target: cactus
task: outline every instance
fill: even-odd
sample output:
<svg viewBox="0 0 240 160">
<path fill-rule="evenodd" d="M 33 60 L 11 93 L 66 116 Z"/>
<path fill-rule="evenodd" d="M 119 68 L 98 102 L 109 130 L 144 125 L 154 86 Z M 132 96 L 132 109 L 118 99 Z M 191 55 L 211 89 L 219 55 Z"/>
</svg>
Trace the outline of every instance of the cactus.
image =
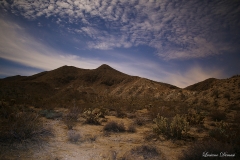
<svg viewBox="0 0 240 160">
<path fill-rule="evenodd" d="M 101 113 L 99 109 L 99 113 L 97 109 L 91 110 L 90 108 L 84 112 L 84 115 L 86 119 L 86 123 L 91 124 L 100 124 L 100 117 L 104 116 L 102 112 Z"/>
<path fill-rule="evenodd" d="M 157 135 L 161 134 L 165 135 L 168 138 L 174 138 L 181 139 L 184 134 L 188 134 L 187 133 L 189 130 L 189 123 L 187 122 L 185 117 L 178 115 L 176 115 L 170 122 L 170 119 L 163 117 L 159 115 L 154 120 L 154 121 L 156 125 L 157 126 L 153 128 L 153 130 Z"/>
</svg>

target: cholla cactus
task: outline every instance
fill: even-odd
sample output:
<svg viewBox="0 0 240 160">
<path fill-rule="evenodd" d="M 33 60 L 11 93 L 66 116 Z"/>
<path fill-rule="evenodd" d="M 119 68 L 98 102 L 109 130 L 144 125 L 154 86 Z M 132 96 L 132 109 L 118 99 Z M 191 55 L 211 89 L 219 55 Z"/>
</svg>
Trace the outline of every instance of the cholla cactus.
<svg viewBox="0 0 240 160">
<path fill-rule="evenodd" d="M 177 139 L 181 138 L 183 133 L 186 134 L 189 130 L 189 122 L 186 121 L 186 118 L 177 114 L 173 119 L 170 125 L 170 130 L 172 138 L 173 137 L 179 138 Z"/>
<path fill-rule="evenodd" d="M 84 112 L 85 117 L 86 119 L 86 123 L 91 124 L 100 124 L 100 120 L 99 122 L 100 119 L 100 116 L 102 116 L 102 112 L 96 112 L 96 110 L 91 110 L 90 108 Z"/>
<path fill-rule="evenodd" d="M 153 120 L 155 122 L 156 126 L 157 127 L 153 128 L 153 131 L 158 134 L 165 134 L 169 131 L 168 130 L 169 125 L 167 121 L 168 119 L 164 117 L 163 117 L 158 114 L 157 116 L 158 117 Z"/>
<path fill-rule="evenodd" d="M 169 121 L 169 119 L 158 115 L 153 121 L 156 123 L 156 127 L 154 128 L 153 129 L 154 132 L 158 134 L 163 134 L 168 137 L 172 138 L 176 138 L 179 139 L 185 134 L 189 131 L 189 123 L 187 122 L 185 117 L 178 115 L 175 116 L 172 120 L 173 121 Z"/>
</svg>

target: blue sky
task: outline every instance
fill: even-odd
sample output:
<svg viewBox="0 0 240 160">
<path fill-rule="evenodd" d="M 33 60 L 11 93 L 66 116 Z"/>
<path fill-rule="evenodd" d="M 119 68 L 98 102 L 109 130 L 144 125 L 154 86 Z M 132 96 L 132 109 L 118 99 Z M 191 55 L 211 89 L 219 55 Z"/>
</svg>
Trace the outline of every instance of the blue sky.
<svg viewBox="0 0 240 160">
<path fill-rule="evenodd" d="M 0 78 L 16 75 L 31 75 L 42 71 L 54 69 L 64 65 L 69 65 L 87 69 L 92 69 L 96 68 L 102 64 L 107 64 L 120 71 L 125 73 L 175 85 L 179 87 L 184 87 L 212 77 L 219 78 L 227 78 L 240 73 L 240 0 L 234 0 L 158 0 L 42 0 L 0 0 Z"/>
</svg>

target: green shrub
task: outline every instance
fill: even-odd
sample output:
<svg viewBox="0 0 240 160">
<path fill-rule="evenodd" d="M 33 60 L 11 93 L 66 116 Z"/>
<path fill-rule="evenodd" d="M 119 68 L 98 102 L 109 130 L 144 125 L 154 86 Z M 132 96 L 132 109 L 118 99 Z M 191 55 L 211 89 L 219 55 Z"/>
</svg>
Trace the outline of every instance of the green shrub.
<svg viewBox="0 0 240 160">
<path fill-rule="evenodd" d="M 154 120 L 154 121 L 156 125 L 153 129 L 154 132 L 159 135 L 160 134 L 162 134 L 168 138 L 173 138 L 180 139 L 185 135 L 186 135 L 189 130 L 189 124 L 186 120 L 186 118 L 177 114 L 176 116 L 171 119 L 163 117 L 159 115 Z"/>
</svg>

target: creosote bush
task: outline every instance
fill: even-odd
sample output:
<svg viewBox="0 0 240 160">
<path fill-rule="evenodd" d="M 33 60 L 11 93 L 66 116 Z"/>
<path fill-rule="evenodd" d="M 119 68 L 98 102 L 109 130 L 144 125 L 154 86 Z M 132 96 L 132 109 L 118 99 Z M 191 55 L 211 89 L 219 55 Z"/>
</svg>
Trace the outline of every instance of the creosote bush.
<svg viewBox="0 0 240 160">
<path fill-rule="evenodd" d="M 109 122 L 105 125 L 103 129 L 105 130 L 103 131 L 114 132 L 125 132 L 126 128 L 125 130 L 125 127 L 123 123 L 118 123 L 114 121 L 111 121 Z"/>
<path fill-rule="evenodd" d="M 172 118 L 173 119 L 163 117 L 159 115 L 152 121 L 154 121 L 156 125 L 153 129 L 154 133 L 159 134 L 157 135 L 162 134 L 168 138 L 179 139 L 180 139 L 185 135 L 186 135 L 189 130 L 189 122 L 186 121 L 186 118 L 177 114 L 176 116 Z"/>
</svg>

